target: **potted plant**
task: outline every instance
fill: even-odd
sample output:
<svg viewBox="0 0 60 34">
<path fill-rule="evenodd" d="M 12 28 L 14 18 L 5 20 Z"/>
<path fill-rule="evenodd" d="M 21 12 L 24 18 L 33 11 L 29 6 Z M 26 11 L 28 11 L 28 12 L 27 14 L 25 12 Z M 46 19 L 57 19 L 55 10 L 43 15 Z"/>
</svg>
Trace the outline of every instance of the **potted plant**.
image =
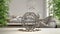
<svg viewBox="0 0 60 34">
<path fill-rule="evenodd" d="M 58 18 L 57 22 L 57 26 L 58 24 L 60 28 L 60 0 L 49 0 L 48 3 L 49 7 L 48 5 L 49 13 L 49 15 L 53 14 L 53 18 L 54 16 L 57 20 Z"/>
<path fill-rule="evenodd" d="M 59 21 L 60 19 L 60 0 L 49 0 L 48 2 L 49 6 L 48 7 L 51 15 L 52 13 L 53 15 L 53 16 L 57 18 Z"/>
<path fill-rule="evenodd" d="M 7 24 L 7 20 L 6 20 L 8 16 L 9 5 L 7 4 L 9 4 L 9 0 L 0 0 L 0 26 L 5 26 Z"/>
</svg>

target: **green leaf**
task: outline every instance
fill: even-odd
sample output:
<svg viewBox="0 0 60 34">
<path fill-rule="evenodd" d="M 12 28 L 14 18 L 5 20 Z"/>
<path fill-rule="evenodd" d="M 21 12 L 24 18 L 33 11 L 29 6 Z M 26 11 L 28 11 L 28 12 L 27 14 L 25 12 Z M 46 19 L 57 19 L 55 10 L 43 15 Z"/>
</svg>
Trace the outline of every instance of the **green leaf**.
<svg viewBox="0 0 60 34">
<path fill-rule="evenodd" d="M 8 20 L 6 20 L 8 16 L 7 16 L 9 8 L 9 1 L 11 0 L 0 0 L 0 24 L 2 24 L 2 26 L 6 25 L 7 21 Z"/>
</svg>

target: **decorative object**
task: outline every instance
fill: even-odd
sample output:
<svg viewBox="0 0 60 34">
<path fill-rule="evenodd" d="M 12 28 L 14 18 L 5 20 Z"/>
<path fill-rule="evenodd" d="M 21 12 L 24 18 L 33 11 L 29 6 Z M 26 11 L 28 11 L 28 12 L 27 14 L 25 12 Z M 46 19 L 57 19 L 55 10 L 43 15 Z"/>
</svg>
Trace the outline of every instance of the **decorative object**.
<svg viewBox="0 0 60 34">
<path fill-rule="evenodd" d="M 39 20 L 39 16 L 38 16 L 33 12 L 27 12 L 23 15 L 22 24 L 23 22 L 23 27 L 25 27 L 27 31 L 31 31 L 32 29 L 32 31 L 37 27 Z"/>
<path fill-rule="evenodd" d="M 41 22 L 40 26 L 44 28 L 44 27 L 47 28 L 55 28 L 57 26 L 56 21 L 57 20 L 53 17 L 51 16 L 49 16 L 43 19 L 41 19 L 41 20 L 40 24 Z M 41 24 L 42 24 L 42 25 L 41 26 Z"/>
<path fill-rule="evenodd" d="M 55 28 L 56 26 L 56 20 L 51 16 L 49 16 L 43 19 L 39 19 L 39 16 L 37 15 L 33 12 L 26 12 L 22 17 L 18 16 L 15 17 L 11 19 L 11 23 L 7 24 L 9 25 L 22 25 L 20 26 L 19 27 L 23 26 L 21 27 L 25 28 L 25 30 L 21 29 L 24 31 L 29 31 L 27 32 L 32 31 L 36 31 L 35 27 L 36 28 L 38 28 L 37 30 L 39 31 L 39 28 L 51 28 Z M 19 31 L 21 30 L 20 28 Z M 21 18 L 21 19 L 20 20 L 20 18 Z"/>
</svg>

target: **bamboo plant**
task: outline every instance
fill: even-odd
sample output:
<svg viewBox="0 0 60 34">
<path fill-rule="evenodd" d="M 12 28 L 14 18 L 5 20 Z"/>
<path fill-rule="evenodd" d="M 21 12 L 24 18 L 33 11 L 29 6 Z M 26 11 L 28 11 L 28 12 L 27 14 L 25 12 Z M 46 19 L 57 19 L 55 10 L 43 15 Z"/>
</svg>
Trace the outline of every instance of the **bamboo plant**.
<svg viewBox="0 0 60 34">
<path fill-rule="evenodd" d="M 8 16 L 9 4 L 9 0 L 0 0 L 0 27 L 1 25 L 4 26 L 7 24 L 7 20 L 6 20 Z"/>
</svg>

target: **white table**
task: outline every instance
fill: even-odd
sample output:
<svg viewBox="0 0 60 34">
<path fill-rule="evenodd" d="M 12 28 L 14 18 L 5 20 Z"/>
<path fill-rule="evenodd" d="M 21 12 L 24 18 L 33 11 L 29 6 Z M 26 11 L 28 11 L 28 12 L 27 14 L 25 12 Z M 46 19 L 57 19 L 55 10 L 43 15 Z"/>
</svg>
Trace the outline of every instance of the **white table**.
<svg viewBox="0 0 60 34">
<path fill-rule="evenodd" d="M 41 31 L 29 32 L 25 32 L 19 31 L 17 30 L 21 28 L 0 28 L 0 34 L 60 34 L 60 29 L 58 28 L 41 28 L 40 27 Z"/>
</svg>

